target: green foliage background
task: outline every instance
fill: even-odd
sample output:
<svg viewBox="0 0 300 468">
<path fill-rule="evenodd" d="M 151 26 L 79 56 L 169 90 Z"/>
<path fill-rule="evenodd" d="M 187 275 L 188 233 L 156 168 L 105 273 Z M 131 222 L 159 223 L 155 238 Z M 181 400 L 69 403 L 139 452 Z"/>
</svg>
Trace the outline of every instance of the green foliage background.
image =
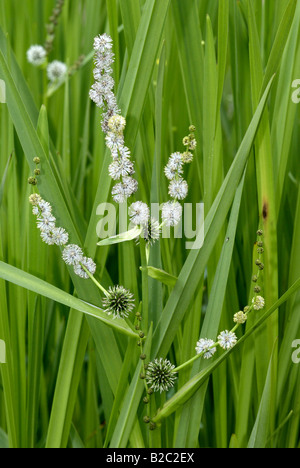
<svg viewBox="0 0 300 468">
<path fill-rule="evenodd" d="M 293 341 L 300 337 L 299 282 L 300 274 L 299 107 L 292 100 L 292 82 L 300 76 L 300 4 L 295 0 L 156 0 L 66 0 L 58 23 L 51 59 L 63 60 L 71 67 L 83 54 L 82 66 L 61 86 L 49 88 L 45 72 L 26 63 L 26 50 L 33 44 L 43 44 L 46 37 L 45 25 L 55 4 L 53 0 L 0 0 L 0 79 L 5 80 L 7 104 L 0 104 L 0 338 L 6 342 L 7 364 L 0 364 L 0 447 L 185 447 L 276 447 L 299 448 L 300 368 L 291 361 Z M 172 152 L 182 150 L 182 139 L 191 123 L 196 126 L 197 148 L 194 162 L 188 171 L 189 193 L 187 203 L 205 203 L 205 243 L 200 251 L 186 251 L 184 239 L 163 239 L 151 249 L 149 265 L 173 275 L 168 284 L 141 273 L 141 252 L 134 242 L 98 248 L 96 206 L 111 199 L 107 169 L 110 159 L 100 127 L 100 113 L 87 97 L 93 80 L 92 48 L 94 36 L 106 32 L 113 36 L 115 57 L 114 76 L 119 105 L 127 121 L 126 144 L 131 148 L 139 182 L 138 198 L 148 203 L 168 200 L 168 186 L 162 170 Z M 38 187 L 42 196 L 52 204 L 58 222 L 68 230 L 72 242 L 80 244 L 97 263 L 97 277 L 104 285 L 121 284 L 132 291 L 147 313 L 145 352 L 148 358 L 167 357 L 178 366 L 193 356 L 199 336 L 215 339 L 221 329 L 232 329 L 232 315 L 249 303 L 253 294 L 251 280 L 254 269 L 256 232 L 259 227 L 264 230 L 264 256 L 263 291 L 267 309 L 251 317 L 245 329 L 239 329 L 239 343 L 231 352 L 218 354 L 213 362 L 199 362 L 181 372 L 176 386 L 169 394 L 151 397 L 151 404 L 145 408 L 137 336 L 132 323 L 109 320 L 102 311 L 86 304 L 101 306 L 101 296 L 93 283 L 79 279 L 62 263 L 60 251 L 42 244 L 27 200 L 31 190 L 26 181 L 34 168 L 33 157 L 40 156 L 42 170 Z M 142 422 L 148 412 L 157 425 L 155 432 Z"/>
</svg>

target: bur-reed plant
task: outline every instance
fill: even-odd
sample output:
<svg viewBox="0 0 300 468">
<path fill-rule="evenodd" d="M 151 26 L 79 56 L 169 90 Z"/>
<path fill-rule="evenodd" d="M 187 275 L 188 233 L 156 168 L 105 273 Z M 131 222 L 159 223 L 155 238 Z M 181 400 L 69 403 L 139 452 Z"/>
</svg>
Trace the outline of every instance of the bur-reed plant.
<svg viewBox="0 0 300 468">
<path fill-rule="evenodd" d="M 300 9 L 297 1 L 165 0 L 96 0 L 0 2 L 0 154 L 0 339 L 6 343 L 6 363 L 0 364 L 0 447 L 173 448 L 224 447 L 299 448 L 299 368 L 293 347 L 300 335 L 298 300 L 300 283 L 299 258 L 299 106 L 292 100 L 293 84 L 299 72 L 299 39 Z M 181 224 L 187 235 L 185 202 L 194 208 L 204 202 L 204 242 L 202 248 L 186 250 L 186 239 L 179 236 Z M 117 226 L 126 200 L 132 229 L 124 234 L 112 229 L 105 239 L 98 239 L 99 206 L 114 207 Z M 162 220 L 151 216 L 151 204 L 162 204 Z M 102 99 L 99 87 L 105 76 L 106 99 Z M 107 62 L 103 69 L 96 60 L 105 53 Z M 59 61 L 60 65 L 51 71 L 46 65 Z M 172 236 L 162 237 L 167 224 Z M 38 52 L 38 64 L 31 64 Z"/>
</svg>

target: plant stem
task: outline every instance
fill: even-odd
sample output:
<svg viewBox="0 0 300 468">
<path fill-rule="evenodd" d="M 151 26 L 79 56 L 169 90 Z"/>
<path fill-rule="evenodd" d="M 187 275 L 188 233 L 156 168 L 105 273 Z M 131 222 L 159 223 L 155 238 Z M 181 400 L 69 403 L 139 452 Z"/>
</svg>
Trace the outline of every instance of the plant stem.
<svg viewBox="0 0 300 468">
<path fill-rule="evenodd" d="M 105 295 L 107 298 L 109 295 L 109 293 L 107 291 L 94 277 L 82 263 L 80 263 L 80 264 L 83 269 L 94 283 Z"/>
<path fill-rule="evenodd" d="M 141 236 L 140 241 L 140 247 L 142 274 L 142 311 L 143 323 L 143 327 L 146 331 L 148 328 L 148 324 L 149 302 L 149 296 L 148 273 L 147 269 L 148 265 L 148 259 L 146 241 Z"/>
</svg>

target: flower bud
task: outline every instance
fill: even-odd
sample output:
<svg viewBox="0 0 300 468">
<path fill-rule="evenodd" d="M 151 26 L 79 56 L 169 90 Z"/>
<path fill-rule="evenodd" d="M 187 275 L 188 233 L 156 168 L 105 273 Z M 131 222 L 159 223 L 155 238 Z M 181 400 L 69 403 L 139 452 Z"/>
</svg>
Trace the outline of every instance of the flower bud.
<svg viewBox="0 0 300 468">
<path fill-rule="evenodd" d="M 37 185 L 37 179 L 34 177 L 30 177 L 29 176 L 28 181 L 29 184 L 34 186 Z"/>
</svg>

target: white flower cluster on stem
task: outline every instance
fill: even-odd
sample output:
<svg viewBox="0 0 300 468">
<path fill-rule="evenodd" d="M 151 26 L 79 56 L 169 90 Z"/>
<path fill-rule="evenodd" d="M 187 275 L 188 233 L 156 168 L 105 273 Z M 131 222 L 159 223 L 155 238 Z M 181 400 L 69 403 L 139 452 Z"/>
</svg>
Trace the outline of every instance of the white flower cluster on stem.
<svg viewBox="0 0 300 468">
<path fill-rule="evenodd" d="M 172 199 L 173 200 L 163 204 L 162 211 L 162 216 L 163 222 L 167 227 L 175 226 L 180 222 L 182 215 L 182 207 L 179 202 L 185 199 L 188 194 L 188 183 L 182 178 L 184 164 L 188 164 L 192 162 L 193 158 L 193 154 L 191 153 L 196 147 L 196 140 L 194 134 L 195 128 L 194 126 L 190 126 L 191 133 L 183 139 L 183 143 L 187 148 L 185 152 L 183 153 L 178 152 L 172 153 L 164 170 L 166 178 L 170 181 L 169 186 L 169 194 Z"/>
<path fill-rule="evenodd" d="M 138 190 L 138 182 L 131 176 L 135 173 L 133 163 L 130 159 L 131 155 L 129 148 L 125 146 L 124 133 L 126 122 L 125 118 L 120 115 L 120 110 L 117 105 L 117 101 L 113 90 L 115 82 L 111 75 L 113 70 L 111 66 L 114 61 L 114 55 L 112 51 L 112 40 L 109 35 L 104 34 L 94 39 L 94 49 L 95 53 L 94 62 L 95 66 L 94 71 L 95 82 L 90 91 L 90 97 L 95 104 L 104 111 L 102 115 L 102 129 L 105 134 L 105 139 L 106 145 L 109 149 L 113 160 L 109 167 L 109 175 L 115 181 L 120 181 L 112 188 L 112 195 L 115 202 L 119 204 L 123 203 L 133 194 Z"/>
<path fill-rule="evenodd" d="M 96 265 L 92 259 L 84 256 L 82 249 L 78 246 L 73 244 L 67 245 L 69 240 L 69 234 L 61 227 L 56 227 L 56 219 L 53 215 L 52 210 L 52 206 L 37 194 L 34 194 L 30 196 L 29 200 L 33 207 L 32 209 L 33 213 L 37 218 L 37 226 L 41 233 L 41 238 L 46 244 L 51 245 L 66 246 L 63 251 L 62 256 L 63 259 L 66 264 L 74 267 L 75 274 L 84 279 L 89 279 L 89 273 L 92 275 L 96 272 Z"/>
</svg>

